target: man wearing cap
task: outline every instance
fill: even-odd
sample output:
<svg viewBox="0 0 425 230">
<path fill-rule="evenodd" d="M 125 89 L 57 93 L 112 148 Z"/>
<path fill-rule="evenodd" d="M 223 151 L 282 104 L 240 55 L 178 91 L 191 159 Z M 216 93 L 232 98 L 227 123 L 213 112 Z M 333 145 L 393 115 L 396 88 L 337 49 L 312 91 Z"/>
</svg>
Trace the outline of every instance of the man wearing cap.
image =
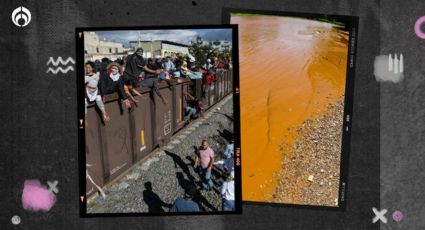
<svg viewBox="0 0 425 230">
<path fill-rule="evenodd" d="M 159 74 L 159 70 L 157 71 L 151 69 L 147 67 L 147 65 L 146 61 L 143 57 L 143 52 L 144 52 L 143 48 L 138 48 L 134 54 L 127 56 L 125 69 L 124 72 L 124 81 L 128 84 L 134 86 L 132 87 L 137 87 L 138 85 L 137 80 L 143 71 L 147 73 Z"/>
<path fill-rule="evenodd" d="M 177 198 L 173 205 L 169 211 L 172 212 L 200 212 L 199 207 L 197 203 L 192 200 L 196 193 L 196 189 L 194 185 L 188 185 L 185 190 L 185 193 L 184 198 Z"/>
</svg>

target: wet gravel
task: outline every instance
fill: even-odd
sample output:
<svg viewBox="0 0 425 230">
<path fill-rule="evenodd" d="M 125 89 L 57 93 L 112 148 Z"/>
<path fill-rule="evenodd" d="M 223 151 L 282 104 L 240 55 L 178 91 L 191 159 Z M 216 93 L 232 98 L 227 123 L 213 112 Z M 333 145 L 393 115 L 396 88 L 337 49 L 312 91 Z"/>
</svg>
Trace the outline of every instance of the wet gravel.
<svg viewBox="0 0 425 230">
<path fill-rule="evenodd" d="M 193 183 L 197 184 L 198 192 L 194 199 L 198 204 L 202 211 L 222 211 L 220 188 L 225 175 L 222 165 L 214 165 L 212 173 L 212 178 L 214 183 L 214 187 L 211 191 L 200 190 L 198 183 L 200 178 L 197 172 L 193 169 L 195 147 L 200 145 L 202 139 L 208 139 L 210 146 L 214 151 L 216 161 L 222 159 L 222 155 L 233 134 L 233 109 L 232 96 L 229 96 L 206 112 L 204 118 L 199 118 L 193 121 L 173 137 L 168 145 L 158 149 L 142 162 L 137 164 L 131 171 L 111 185 L 105 186 L 106 200 L 100 196 L 96 196 L 88 200 L 87 207 L 87 213 L 111 213 L 152 212 L 156 213 L 167 212 L 177 198 L 182 197 L 184 193 L 184 187 L 189 183 Z"/>
</svg>

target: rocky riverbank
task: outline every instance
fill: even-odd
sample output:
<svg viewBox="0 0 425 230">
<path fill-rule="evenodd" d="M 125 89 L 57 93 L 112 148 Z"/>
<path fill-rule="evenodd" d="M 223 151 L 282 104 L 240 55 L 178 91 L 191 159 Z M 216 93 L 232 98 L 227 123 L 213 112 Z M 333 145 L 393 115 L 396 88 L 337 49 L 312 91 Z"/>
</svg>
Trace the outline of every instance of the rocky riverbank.
<svg viewBox="0 0 425 230">
<path fill-rule="evenodd" d="M 296 136 L 291 144 L 282 144 L 281 148 L 283 159 L 282 166 L 282 170 L 276 175 L 277 185 L 276 191 L 273 197 L 273 202 L 281 203 L 311 205 L 330 206 L 337 206 L 338 200 L 340 173 L 341 142 L 342 138 L 343 113 L 344 109 L 343 101 L 341 98 L 338 102 L 328 105 L 326 113 L 315 119 L 304 121 L 302 125 L 294 130 Z"/>
</svg>

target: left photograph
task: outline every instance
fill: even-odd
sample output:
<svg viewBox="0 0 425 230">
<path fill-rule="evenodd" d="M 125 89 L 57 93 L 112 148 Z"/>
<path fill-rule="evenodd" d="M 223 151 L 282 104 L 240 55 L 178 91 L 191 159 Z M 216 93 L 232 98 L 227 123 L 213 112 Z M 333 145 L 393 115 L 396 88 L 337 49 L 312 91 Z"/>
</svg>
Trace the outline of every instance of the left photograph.
<svg viewBox="0 0 425 230">
<path fill-rule="evenodd" d="M 211 26 L 187 26 L 120 28 L 76 28 L 77 50 L 77 74 L 80 186 L 80 212 L 82 217 L 101 216 L 145 215 L 212 214 L 241 213 L 241 180 L 239 96 L 235 93 L 239 87 L 237 25 L 215 25 Z"/>
</svg>

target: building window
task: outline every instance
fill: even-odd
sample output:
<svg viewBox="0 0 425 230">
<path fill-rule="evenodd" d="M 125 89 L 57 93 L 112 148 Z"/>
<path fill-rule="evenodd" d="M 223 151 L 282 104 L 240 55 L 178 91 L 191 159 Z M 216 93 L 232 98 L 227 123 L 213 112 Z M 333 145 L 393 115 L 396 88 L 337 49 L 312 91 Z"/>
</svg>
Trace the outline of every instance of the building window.
<svg viewBox="0 0 425 230">
<path fill-rule="evenodd" d="M 88 51 L 86 50 L 83 52 L 86 54 L 88 54 Z"/>
<path fill-rule="evenodd" d="M 115 48 L 115 53 L 118 53 L 118 48 Z"/>
<path fill-rule="evenodd" d="M 96 47 L 96 52 L 99 53 L 99 49 L 100 48 Z"/>
<path fill-rule="evenodd" d="M 109 53 L 112 53 L 112 48 L 109 48 Z"/>
</svg>

